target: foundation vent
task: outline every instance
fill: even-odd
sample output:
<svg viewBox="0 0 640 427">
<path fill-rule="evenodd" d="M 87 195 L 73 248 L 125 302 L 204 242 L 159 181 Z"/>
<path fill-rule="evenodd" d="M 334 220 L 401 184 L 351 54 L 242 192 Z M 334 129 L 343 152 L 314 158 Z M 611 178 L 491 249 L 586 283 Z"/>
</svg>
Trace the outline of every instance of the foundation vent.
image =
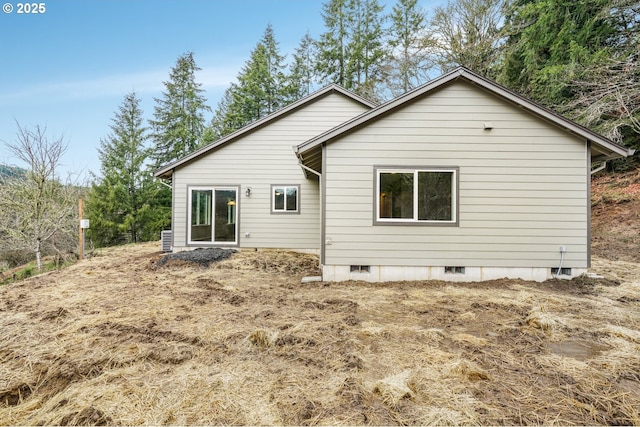
<svg viewBox="0 0 640 427">
<path fill-rule="evenodd" d="M 562 275 L 571 276 L 572 274 L 572 269 L 570 268 L 566 268 L 562 267 L 564 268 L 551 268 L 551 274 L 555 276 L 564 276 Z"/>
</svg>

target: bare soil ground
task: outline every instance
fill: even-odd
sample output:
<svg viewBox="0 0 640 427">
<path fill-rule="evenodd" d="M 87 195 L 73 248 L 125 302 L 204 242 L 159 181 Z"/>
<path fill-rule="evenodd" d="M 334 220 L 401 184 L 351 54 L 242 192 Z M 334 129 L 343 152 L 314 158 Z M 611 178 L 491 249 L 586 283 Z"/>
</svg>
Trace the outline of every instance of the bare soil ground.
<svg viewBox="0 0 640 427">
<path fill-rule="evenodd" d="M 276 251 L 240 252 L 206 267 L 186 260 L 171 260 L 162 266 L 158 243 L 111 248 L 72 266 L 0 288 L 0 425 L 162 425 L 166 424 L 299 425 L 327 424 L 370 425 L 540 425 L 640 425 L 640 263 L 637 246 L 621 246 L 603 232 L 604 243 L 595 251 L 618 259 L 594 257 L 593 270 L 606 278 L 538 283 L 508 280 L 467 284 L 450 284 L 439 282 L 300 284 L 301 276 L 317 274 L 313 256 Z M 635 201 L 625 202 L 601 201 L 605 214 Z"/>
<path fill-rule="evenodd" d="M 640 263 L 640 168 L 620 176 L 602 175 L 594 179 L 592 185 L 592 250 L 598 255 L 609 259 L 630 261 Z"/>
</svg>

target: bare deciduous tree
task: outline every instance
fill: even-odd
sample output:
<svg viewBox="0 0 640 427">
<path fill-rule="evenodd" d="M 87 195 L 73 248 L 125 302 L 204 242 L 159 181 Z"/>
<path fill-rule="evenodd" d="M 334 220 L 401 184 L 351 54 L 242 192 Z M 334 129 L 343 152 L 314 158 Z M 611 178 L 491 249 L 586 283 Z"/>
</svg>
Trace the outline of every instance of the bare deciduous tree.
<svg viewBox="0 0 640 427">
<path fill-rule="evenodd" d="M 42 255 L 45 245 L 59 251 L 61 242 L 65 241 L 69 242 L 77 232 L 77 217 L 76 202 L 79 194 L 78 187 L 72 184 L 70 178 L 64 183 L 60 182 L 57 172 L 62 157 L 67 149 L 67 145 L 62 137 L 50 139 L 46 136 L 46 128 L 36 127 L 31 129 L 22 127 L 18 124 L 17 140 L 11 143 L 3 142 L 8 152 L 27 165 L 28 169 L 25 177 L 1 178 L 0 187 L 0 234 L 6 236 L 7 244 L 14 249 L 31 250 L 35 254 L 38 268 L 42 269 Z"/>
<path fill-rule="evenodd" d="M 640 134 L 640 66 L 637 58 L 629 56 L 628 60 L 624 61 L 611 60 L 606 63 L 590 67 L 583 79 L 574 82 L 578 95 L 576 99 L 563 108 L 570 111 L 576 119 L 587 126 L 598 128 L 604 135 L 618 142 L 622 142 L 622 129 L 629 126 L 635 133 Z"/>
<path fill-rule="evenodd" d="M 500 29 L 504 18 L 503 11 L 504 0 L 450 0 L 445 7 L 437 6 L 431 24 L 432 37 L 437 46 L 436 61 L 442 72 L 446 72 L 461 65 L 485 76 L 491 77 L 499 56 L 499 48 L 501 37 Z"/>
<path fill-rule="evenodd" d="M 597 17 L 616 29 L 613 37 L 608 40 L 607 49 L 599 52 L 596 60 L 579 69 L 578 78 L 571 82 L 577 95 L 573 101 L 564 106 L 564 110 L 586 126 L 597 128 L 609 138 L 638 148 L 640 143 L 640 3 L 636 0 L 612 0 L 601 11 Z"/>
</svg>

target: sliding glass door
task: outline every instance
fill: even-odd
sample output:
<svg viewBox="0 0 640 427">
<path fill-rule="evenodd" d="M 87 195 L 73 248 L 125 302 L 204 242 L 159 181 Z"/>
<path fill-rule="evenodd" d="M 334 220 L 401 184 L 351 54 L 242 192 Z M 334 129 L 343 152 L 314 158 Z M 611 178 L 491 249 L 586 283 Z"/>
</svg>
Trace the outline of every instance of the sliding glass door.
<svg viewBox="0 0 640 427">
<path fill-rule="evenodd" d="M 231 187 L 191 187 L 189 194 L 189 214 L 190 220 L 188 232 L 189 243 L 206 243 L 237 244 L 237 199 L 238 189 Z"/>
</svg>

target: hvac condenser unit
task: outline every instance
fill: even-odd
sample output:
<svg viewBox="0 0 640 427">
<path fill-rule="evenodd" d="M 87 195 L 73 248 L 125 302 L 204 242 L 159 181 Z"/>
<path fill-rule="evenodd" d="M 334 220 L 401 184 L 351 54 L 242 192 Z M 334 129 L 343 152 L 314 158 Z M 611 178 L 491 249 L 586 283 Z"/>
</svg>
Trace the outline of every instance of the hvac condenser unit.
<svg viewBox="0 0 640 427">
<path fill-rule="evenodd" d="M 171 252 L 172 250 L 172 230 L 164 230 L 162 231 L 161 232 L 161 250 L 164 252 Z"/>
</svg>

